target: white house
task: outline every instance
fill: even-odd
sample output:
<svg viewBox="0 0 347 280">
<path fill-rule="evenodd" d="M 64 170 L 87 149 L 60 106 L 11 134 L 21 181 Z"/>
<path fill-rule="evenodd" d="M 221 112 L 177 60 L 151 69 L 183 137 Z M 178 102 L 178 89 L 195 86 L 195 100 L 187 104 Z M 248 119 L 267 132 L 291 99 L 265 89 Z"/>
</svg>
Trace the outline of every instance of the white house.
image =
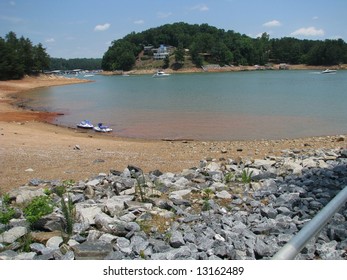
<svg viewBox="0 0 347 280">
<path fill-rule="evenodd" d="M 158 51 L 154 52 L 153 56 L 155 60 L 160 60 L 165 59 L 168 55 L 169 57 L 169 53 L 166 46 L 164 45 L 160 45 L 160 47 L 156 50 Z"/>
</svg>

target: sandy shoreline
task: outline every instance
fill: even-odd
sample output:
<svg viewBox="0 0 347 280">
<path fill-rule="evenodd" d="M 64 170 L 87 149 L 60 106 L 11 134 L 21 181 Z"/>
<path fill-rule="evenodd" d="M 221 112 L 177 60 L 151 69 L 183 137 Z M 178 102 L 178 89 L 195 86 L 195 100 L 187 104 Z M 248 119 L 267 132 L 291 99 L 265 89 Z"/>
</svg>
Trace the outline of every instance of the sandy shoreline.
<svg viewBox="0 0 347 280">
<path fill-rule="evenodd" d="M 27 183 L 30 179 L 37 178 L 51 180 L 62 180 L 66 179 L 83 180 L 99 173 L 107 173 L 111 169 L 122 170 L 130 164 L 139 166 L 146 172 L 158 169 L 164 172 L 179 172 L 186 168 L 197 166 L 200 160 L 208 158 L 218 159 L 223 158 L 262 158 L 266 156 L 281 155 L 284 149 L 294 149 L 300 152 L 321 148 L 346 148 L 345 137 L 335 136 L 314 137 L 295 139 L 244 141 L 168 141 L 127 139 L 102 135 L 90 135 L 77 129 L 65 128 L 50 124 L 49 121 L 56 117 L 56 113 L 38 112 L 28 111 L 11 105 L 17 101 L 12 95 L 20 96 L 20 98 L 25 98 L 25 92 L 39 87 L 63 85 L 86 82 L 82 80 L 48 76 L 34 78 L 27 77 L 19 81 L 0 81 L 0 194 Z"/>
</svg>

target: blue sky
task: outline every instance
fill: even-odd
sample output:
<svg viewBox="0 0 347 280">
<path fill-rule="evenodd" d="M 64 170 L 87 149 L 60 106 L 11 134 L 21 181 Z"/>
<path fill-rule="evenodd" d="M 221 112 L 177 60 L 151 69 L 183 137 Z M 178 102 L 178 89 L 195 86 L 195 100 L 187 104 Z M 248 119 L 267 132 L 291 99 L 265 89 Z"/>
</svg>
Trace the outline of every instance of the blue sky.
<svg viewBox="0 0 347 280">
<path fill-rule="evenodd" d="M 303 39 L 317 39 L 321 40 L 342 38 L 347 43 L 347 0 L 341 0 L 178 0 L 59 0 L 0 0 L 0 37 L 4 37 L 9 31 L 14 31 L 18 37 L 23 36 L 30 39 L 34 44 L 42 43 L 51 57 L 73 58 L 78 57 L 97 58 L 102 57 L 112 41 L 123 37 L 132 31 L 139 32 L 168 23 L 185 22 L 192 24 L 206 23 L 213 26 L 227 30 L 231 30 L 254 37 L 266 32 L 270 34 L 270 38 L 279 38 L 287 36 Z"/>
</svg>

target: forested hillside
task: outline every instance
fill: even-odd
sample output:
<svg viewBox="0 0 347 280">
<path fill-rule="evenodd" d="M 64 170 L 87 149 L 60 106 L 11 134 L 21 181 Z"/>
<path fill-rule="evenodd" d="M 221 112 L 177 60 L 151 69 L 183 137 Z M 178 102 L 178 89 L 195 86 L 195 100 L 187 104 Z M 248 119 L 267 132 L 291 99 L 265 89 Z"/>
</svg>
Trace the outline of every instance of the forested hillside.
<svg viewBox="0 0 347 280">
<path fill-rule="evenodd" d="M 43 44 L 33 45 L 31 41 L 27 38 L 22 37 L 18 39 L 14 32 L 10 32 L 3 38 L 0 37 L 0 80 L 16 79 L 20 79 L 26 74 L 30 74 L 40 72 L 48 68 L 49 64 L 49 57 L 42 45 Z"/>
<path fill-rule="evenodd" d="M 219 29 L 208 24 L 194 25 L 182 23 L 167 24 L 138 33 L 133 32 L 121 39 L 115 40 L 103 56 L 102 67 L 105 70 L 129 70 L 133 68 L 137 59 L 141 59 L 140 54 L 143 53 L 144 47 L 152 45 L 154 48 L 158 48 L 161 44 L 173 47 L 174 51 L 170 52 L 170 56 L 174 58 L 175 63 L 184 63 L 183 56 L 189 56 L 194 64 L 199 67 L 206 63 L 214 63 L 222 65 L 264 65 L 268 63 L 282 63 L 297 64 L 320 65 L 334 65 L 342 63 L 347 63 L 347 45 L 342 39 L 321 41 L 313 40 L 301 40 L 293 38 L 270 39 L 268 34 L 263 33 L 262 36 L 255 39 L 245 35 L 229 30 Z M 162 65 L 169 66 L 169 61 L 165 60 Z"/>
<path fill-rule="evenodd" d="M 52 70 L 70 70 L 77 69 L 90 70 L 94 70 L 101 69 L 101 63 L 102 59 L 100 58 L 74 58 L 70 59 L 58 58 L 50 58 L 50 64 L 49 69 Z"/>
</svg>

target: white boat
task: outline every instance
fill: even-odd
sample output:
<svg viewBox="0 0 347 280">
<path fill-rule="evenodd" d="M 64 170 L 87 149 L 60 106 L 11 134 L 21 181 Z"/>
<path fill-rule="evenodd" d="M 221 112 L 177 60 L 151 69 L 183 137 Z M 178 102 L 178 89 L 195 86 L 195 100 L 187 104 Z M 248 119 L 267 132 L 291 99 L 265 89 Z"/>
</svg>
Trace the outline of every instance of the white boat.
<svg viewBox="0 0 347 280">
<path fill-rule="evenodd" d="M 158 70 L 152 77 L 163 77 L 170 76 L 170 74 L 166 73 L 163 71 L 162 70 Z"/>
<path fill-rule="evenodd" d="M 99 124 L 93 128 L 95 131 L 100 132 L 111 132 L 112 130 L 110 127 L 106 126 L 101 123 L 97 123 Z"/>
<path fill-rule="evenodd" d="M 88 129 L 92 129 L 94 127 L 92 123 L 88 120 L 85 120 L 81 121 L 78 125 L 77 123 L 77 127 L 82 128 Z"/>
<path fill-rule="evenodd" d="M 323 74 L 333 74 L 337 72 L 337 70 L 336 70 L 327 69 L 321 72 Z"/>
<path fill-rule="evenodd" d="M 85 74 L 84 77 L 93 77 L 95 75 L 93 74 Z"/>
</svg>

